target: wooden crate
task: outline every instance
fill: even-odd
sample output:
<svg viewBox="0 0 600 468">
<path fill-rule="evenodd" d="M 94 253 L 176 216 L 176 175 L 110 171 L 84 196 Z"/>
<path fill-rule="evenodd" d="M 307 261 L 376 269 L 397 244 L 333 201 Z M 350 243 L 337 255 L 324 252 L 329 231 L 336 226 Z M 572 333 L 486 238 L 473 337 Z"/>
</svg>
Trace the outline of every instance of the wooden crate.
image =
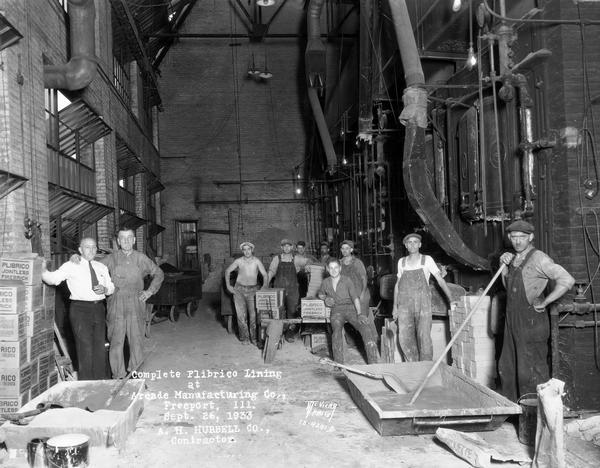
<svg viewBox="0 0 600 468">
<path fill-rule="evenodd" d="M 267 310 L 276 311 L 280 309 L 284 304 L 284 288 L 268 288 L 266 289 L 262 289 L 256 292 L 255 300 L 256 302 L 256 310 Z"/>
</svg>

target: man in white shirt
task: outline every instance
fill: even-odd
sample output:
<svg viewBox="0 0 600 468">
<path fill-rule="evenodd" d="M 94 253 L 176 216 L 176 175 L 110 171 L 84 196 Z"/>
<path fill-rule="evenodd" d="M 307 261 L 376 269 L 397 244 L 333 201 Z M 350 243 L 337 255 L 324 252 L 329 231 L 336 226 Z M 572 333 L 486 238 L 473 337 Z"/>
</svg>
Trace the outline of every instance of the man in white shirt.
<svg viewBox="0 0 600 468">
<path fill-rule="evenodd" d="M 431 292 L 429 288 L 429 279 L 432 274 L 447 297 L 449 305 L 452 300 L 451 293 L 436 264 L 431 257 L 420 253 L 421 238 L 419 234 L 413 233 L 404 237 L 403 242 L 409 254 L 398 261 L 398 278 L 394 291 L 394 298 L 393 317 L 398 321 L 398 338 L 402 353 L 407 361 L 420 361 L 433 360 L 433 349 L 431 337 L 432 318 L 431 297 Z"/>
<path fill-rule="evenodd" d="M 105 296 L 112 294 L 115 289 L 106 266 L 94 260 L 97 250 L 96 240 L 89 238 L 83 238 L 80 243 L 79 250 L 82 260 L 78 264 L 68 261 L 53 272 L 46 270 L 44 262 L 42 277 L 43 281 L 52 285 L 57 285 L 66 280 L 71 294 L 70 315 L 70 320 L 75 340 L 79 375 L 79 380 L 97 380 L 106 378 L 106 362 L 105 349 L 106 329 Z"/>
</svg>

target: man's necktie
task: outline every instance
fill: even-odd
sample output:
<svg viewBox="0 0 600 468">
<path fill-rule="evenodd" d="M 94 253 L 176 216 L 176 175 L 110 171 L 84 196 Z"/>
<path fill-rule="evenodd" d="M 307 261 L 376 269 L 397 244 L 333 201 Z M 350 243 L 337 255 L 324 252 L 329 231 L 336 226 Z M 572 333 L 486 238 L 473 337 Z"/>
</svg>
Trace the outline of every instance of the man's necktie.
<svg viewBox="0 0 600 468">
<path fill-rule="evenodd" d="M 92 266 L 91 262 L 88 262 L 89 267 L 90 271 L 91 279 L 92 289 L 99 284 L 99 282 L 96 274 Z"/>
</svg>

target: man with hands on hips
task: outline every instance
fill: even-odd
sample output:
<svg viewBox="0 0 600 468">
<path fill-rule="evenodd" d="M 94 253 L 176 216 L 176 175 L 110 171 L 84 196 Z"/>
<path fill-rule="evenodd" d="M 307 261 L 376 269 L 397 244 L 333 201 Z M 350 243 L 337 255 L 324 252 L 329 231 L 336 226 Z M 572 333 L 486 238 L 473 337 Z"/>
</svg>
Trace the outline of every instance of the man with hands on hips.
<svg viewBox="0 0 600 468">
<path fill-rule="evenodd" d="M 498 366 L 501 383 L 501 393 L 514 402 L 523 394 L 535 392 L 537 385 L 546 381 L 551 377 L 548 363 L 550 327 L 549 318 L 546 307 L 561 297 L 573 287 L 575 280 L 563 267 L 557 264 L 547 255 L 533 246 L 534 226 L 524 220 L 518 220 L 508 226 L 507 231 L 515 253 L 505 252 L 500 257 L 500 262 L 509 267 L 502 272 L 502 277 L 507 293 L 506 316 L 503 347 Z M 544 291 L 550 279 L 555 285 L 548 295 L 544 297 Z"/>
</svg>

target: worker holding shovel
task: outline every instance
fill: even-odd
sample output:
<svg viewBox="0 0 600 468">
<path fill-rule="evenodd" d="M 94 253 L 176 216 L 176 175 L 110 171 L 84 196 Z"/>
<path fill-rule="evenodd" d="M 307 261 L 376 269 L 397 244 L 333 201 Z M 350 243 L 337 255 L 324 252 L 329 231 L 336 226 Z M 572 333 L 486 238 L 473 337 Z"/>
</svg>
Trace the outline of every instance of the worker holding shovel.
<svg viewBox="0 0 600 468">
<path fill-rule="evenodd" d="M 508 266 L 508 271 L 504 269 L 502 279 L 507 291 L 506 319 L 505 324 L 503 347 L 498 366 L 501 383 L 501 393 L 514 402 L 523 394 L 536 392 L 536 386 L 548 380 L 550 376 L 548 363 L 550 327 L 548 314 L 545 309 L 550 304 L 560 298 L 573 287 L 575 280 L 563 267 L 557 264 L 547 255 L 533 246 L 534 226 L 524 220 L 518 220 L 509 225 L 507 229 L 509 239 L 515 251 L 503 253 L 500 258 L 501 263 Z M 549 280 L 554 280 L 555 286 L 545 298 L 543 294 Z"/>
</svg>

